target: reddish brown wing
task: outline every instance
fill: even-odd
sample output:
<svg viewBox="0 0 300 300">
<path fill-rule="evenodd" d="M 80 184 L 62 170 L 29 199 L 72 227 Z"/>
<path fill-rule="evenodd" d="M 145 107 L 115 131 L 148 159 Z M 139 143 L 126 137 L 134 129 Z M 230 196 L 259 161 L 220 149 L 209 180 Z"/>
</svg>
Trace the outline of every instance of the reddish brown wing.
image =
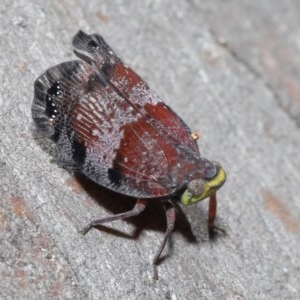
<svg viewBox="0 0 300 300">
<path fill-rule="evenodd" d="M 136 122 L 130 123 L 124 125 L 124 134 L 119 147 L 115 161 L 117 168 L 121 174 L 128 174 L 128 164 L 135 170 L 139 167 L 139 173 L 144 174 L 148 174 L 156 181 L 152 182 L 145 182 L 144 190 L 150 190 L 151 194 L 162 195 L 163 191 L 167 190 L 167 195 L 173 192 L 199 170 L 199 164 L 200 156 L 198 146 L 191 137 L 191 133 L 189 129 L 186 125 L 157 95 L 133 70 L 126 66 L 119 60 L 117 63 L 106 69 L 102 68 L 103 72 L 115 90 L 119 92 L 123 97 L 138 113 L 140 117 Z M 136 153 L 136 149 L 142 152 L 142 156 Z"/>
<path fill-rule="evenodd" d="M 80 31 L 74 38 L 73 44 L 77 53 L 93 66 L 78 61 L 62 64 L 50 69 L 35 82 L 35 99 L 33 107 L 36 122 L 40 128 L 45 128 L 52 133 L 61 151 L 66 153 L 69 160 L 74 162 L 82 172 L 101 185 L 118 192 L 131 196 L 148 198 L 165 196 L 172 194 L 183 184 L 201 171 L 201 159 L 197 145 L 191 137 L 189 129 L 177 115 L 169 108 L 159 98 L 137 74 L 123 64 L 99 35 L 87 35 Z M 50 111 L 44 103 L 50 103 Z"/>
</svg>

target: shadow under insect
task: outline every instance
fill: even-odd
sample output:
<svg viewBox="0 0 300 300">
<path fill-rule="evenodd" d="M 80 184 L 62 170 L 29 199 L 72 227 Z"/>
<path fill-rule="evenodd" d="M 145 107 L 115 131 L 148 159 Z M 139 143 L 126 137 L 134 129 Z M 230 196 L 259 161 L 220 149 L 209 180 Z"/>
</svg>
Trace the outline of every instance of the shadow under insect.
<svg viewBox="0 0 300 300">
<path fill-rule="evenodd" d="M 113 235 L 129 239 L 136 239 L 139 237 L 143 230 L 152 230 L 164 233 L 166 228 L 166 218 L 164 209 L 160 201 L 150 201 L 146 209 L 137 216 L 127 218 L 123 220 L 117 220 L 112 222 L 130 222 L 135 228 L 133 232 L 129 234 L 112 228 L 111 222 L 95 226 L 95 228 Z M 114 215 L 130 211 L 134 206 L 136 202 L 136 199 L 112 192 L 103 187 L 98 185 L 83 175 L 81 174 L 76 174 L 75 177 L 89 195 L 92 198 L 100 205 L 110 212 L 110 215 Z M 176 219 L 174 231 L 180 232 L 186 239 L 189 243 L 197 243 L 196 238 L 192 231 L 191 226 L 186 216 L 179 205 L 175 204 L 176 214 Z M 94 216 L 99 219 L 103 216 Z M 82 229 L 86 224 L 82 224 Z"/>
<path fill-rule="evenodd" d="M 120 220 L 119 219 L 92 227 L 106 233 L 111 234 L 117 237 L 136 240 L 144 230 L 153 230 L 165 234 L 166 228 L 166 213 L 163 208 L 161 201 L 150 201 L 146 209 L 136 216 Z M 89 195 L 94 200 L 100 205 L 110 212 L 108 217 L 130 211 L 136 205 L 136 199 L 130 197 L 115 193 L 95 183 L 88 178 L 81 174 L 76 174 L 75 178 Z M 174 232 L 178 232 L 186 239 L 188 243 L 203 243 L 207 242 L 207 233 L 207 212 L 199 206 L 196 212 L 200 227 L 196 230 L 200 233 L 196 237 L 192 230 L 190 222 L 181 207 L 175 202 L 173 202 L 176 212 L 176 218 Z M 157 273 L 155 265 L 158 265 L 165 260 L 172 256 L 173 252 L 173 239 L 174 235 L 171 235 L 166 243 L 167 247 L 164 252 L 164 255 L 159 255 L 154 266 L 154 278 L 157 278 Z M 111 223 L 116 221 L 121 222 L 129 222 L 134 226 L 134 230 L 130 233 L 114 229 L 114 225 Z M 216 226 L 214 226 L 214 231 L 208 233 L 209 242 L 215 242 L 220 235 L 225 237 L 226 231 Z M 90 220 L 86 220 L 86 223 L 82 225 L 80 229 L 84 229 Z M 95 218 L 100 219 L 105 216 L 95 216 Z"/>
</svg>

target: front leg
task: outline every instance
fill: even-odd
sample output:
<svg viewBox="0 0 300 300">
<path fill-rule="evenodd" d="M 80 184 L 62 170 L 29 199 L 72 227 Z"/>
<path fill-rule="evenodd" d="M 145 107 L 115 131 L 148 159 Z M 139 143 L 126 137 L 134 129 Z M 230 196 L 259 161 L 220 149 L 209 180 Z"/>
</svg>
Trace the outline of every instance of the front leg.
<svg viewBox="0 0 300 300">
<path fill-rule="evenodd" d="M 216 193 L 212 195 L 211 194 L 209 201 L 208 219 L 208 222 L 207 227 L 208 225 L 208 230 L 209 238 L 214 238 L 215 234 L 215 229 L 214 222 L 216 217 L 217 209 L 217 204 Z"/>
</svg>

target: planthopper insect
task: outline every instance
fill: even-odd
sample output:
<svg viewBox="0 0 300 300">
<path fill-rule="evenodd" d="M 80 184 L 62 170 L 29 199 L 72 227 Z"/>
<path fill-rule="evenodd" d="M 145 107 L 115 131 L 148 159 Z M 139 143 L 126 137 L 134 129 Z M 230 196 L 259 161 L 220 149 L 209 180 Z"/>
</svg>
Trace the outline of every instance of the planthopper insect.
<svg viewBox="0 0 300 300">
<path fill-rule="evenodd" d="M 175 213 L 174 202 L 179 201 L 184 205 L 192 204 L 209 197 L 208 229 L 210 236 L 214 233 L 214 222 L 217 207 L 216 192 L 226 181 L 226 174 L 220 164 L 201 157 L 196 140 L 199 134 L 193 134 L 187 126 L 162 100 L 147 84 L 140 76 L 122 62 L 100 35 L 96 34 L 89 35 L 80 30 L 73 39 L 74 53 L 83 60 L 69 61 L 50 68 L 34 82 L 34 98 L 32 106 L 32 115 L 38 131 L 47 136 L 56 144 L 59 154 L 58 161 L 63 165 L 71 165 L 98 184 L 115 192 L 136 198 L 136 203 L 132 210 L 105 218 L 91 221 L 83 230 L 84 235 L 92 228 L 104 223 L 136 216 L 142 212 L 150 201 L 160 201 L 165 209 L 167 224 L 165 235 L 153 261 L 154 271 L 157 278 L 156 267 L 167 240 L 173 230 L 175 221 Z"/>
</svg>

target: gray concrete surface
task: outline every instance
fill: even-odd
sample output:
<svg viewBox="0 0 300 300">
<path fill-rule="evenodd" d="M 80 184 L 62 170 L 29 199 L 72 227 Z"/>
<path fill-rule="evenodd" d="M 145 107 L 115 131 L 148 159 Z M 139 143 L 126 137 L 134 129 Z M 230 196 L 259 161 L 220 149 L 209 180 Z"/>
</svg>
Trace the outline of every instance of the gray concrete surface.
<svg viewBox="0 0 300 300">
<path fill-rule="evenodd" d="M 0 193 L 1 198 L 0 213 L 0 299 L 295 299 L 299 297 L 300 267 L 300 204 L 299 197 L 300 167 L 299 151 L 300 145 L 299 113 L 300 109 L 300 60 L 299 1 L 232 1 L 80 1 L 15 1 L 1 0 L 0 7 Z M 226 235 L 210 243 L 206 231 L 207 201 L 184 208 L 166 252 L 167 257 L 158 268 L 160 279 L 154 283 L 151 279 L 152 271 L 150 263 L 162 238 L 165 224 L 164 217 L 158 206 L 152 207 L 139 218 L 125 222 L 116 222 L 110 225 L 111 230 L 93 230 L 84 237 L 77 232 L 89 219 L 126 210 L 132 205 L 132 200 L 107 192 L 81 177 L 76 177 L 51 162 L 52 157 L 43 141 L 34 139 L 30 108 L 33 96 L 33 81 L 48 67 L 73 58 L 71 39 L 78 29 L 101 33 L 126 62 L 141 74 L 178 114 L 195 130 L 202 132 L 203 136 L 199 142 L 203 155 L 221 162 L 228 172 L 228 181 L 219 194 L 218 226 L 226 230 Z"/>
</svg>

